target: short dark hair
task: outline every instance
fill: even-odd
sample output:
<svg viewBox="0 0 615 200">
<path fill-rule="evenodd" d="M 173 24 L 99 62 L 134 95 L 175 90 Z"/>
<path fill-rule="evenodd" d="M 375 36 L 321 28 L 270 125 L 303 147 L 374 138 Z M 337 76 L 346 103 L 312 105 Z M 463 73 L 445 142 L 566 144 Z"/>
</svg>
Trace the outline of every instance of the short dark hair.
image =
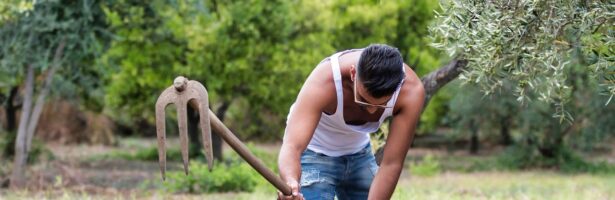
<svg viewBox="0 0 615 200">
<path fill-rule="evenodd" d="M 393 94 L 405 76 L 403 69 L 403 59 L 400 52 L 396 48 L 382 44 L 372 44 L 365 48 L 361 54 L 358 62 L 357 71 L 358 77 L 363 85 L 371 96 L 378 98 Z"/>
</svg>

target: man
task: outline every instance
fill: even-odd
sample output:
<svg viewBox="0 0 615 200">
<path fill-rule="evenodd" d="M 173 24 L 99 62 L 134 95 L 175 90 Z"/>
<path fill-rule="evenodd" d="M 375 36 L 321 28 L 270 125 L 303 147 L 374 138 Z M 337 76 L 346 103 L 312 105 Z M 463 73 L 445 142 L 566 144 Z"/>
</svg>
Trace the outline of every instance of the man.
<svg viewBox="0 0 615 200">
<path fill-rule="evenodd" d="M 424 98 L 424 88 L 419 78 L 403 61 L 400 52 L 395 48 L 386 45 L 376 44 L 362 49 L 339 52 L 321 62 L 310 74 L 299 93 L 296 102 L 291 106 L 284 138 L 278 162 L 281 177 L 291 188 L 294 195 L 286 196 L 279 193 L 279 199 L 334 199 L 335 195 L 339 200 L 350 199 L 389 199 L 394 191 L 402 169 L 404 160 L 414 135 L 414 130 L 422 109 Z M 393 116 L 382 160 L 379 168 L 370 147 L 369 134 L 378 130 L 384 119 Z"/>
</svg>

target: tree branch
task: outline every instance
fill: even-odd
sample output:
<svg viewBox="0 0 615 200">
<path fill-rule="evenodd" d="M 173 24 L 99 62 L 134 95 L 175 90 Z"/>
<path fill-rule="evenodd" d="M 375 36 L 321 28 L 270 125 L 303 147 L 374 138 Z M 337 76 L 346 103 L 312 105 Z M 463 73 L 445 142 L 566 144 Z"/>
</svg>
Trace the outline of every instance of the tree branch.
<svg viewBox="0 0 615 200">
<path fill-rule="evenodd" d="M 435 95 L 438 90 L 459 76 L 459 75 L 467 65 L 468 61 L 466 60 L 462 60 L 454 59 L 449 63 L 421 78 L 423 84 L 425 89 L 425 99 L 423 109 L 428 105 L 429 101 L 433 95 Z M 378 166 L 382 160 L 384 151 L 383 152 L 384 146 L 382 146 L 376 151 L 375 155 Z"/>
<path fill-rule="evenodd" d="M 65 40 L 62 40 L 59 45 L 56 49 L 54 56 L 52 65 L 47 74 L 44 85 L 38 96 L 35 106 L 30 117 L 29 123 L 27 129 L 27 140 L 26 153 L 30 150 L 32 138 L 38 124 L 38 121 L 44 105 L 46 97 L 50 90 L 54 74 L 59 67 L 61 63 L 61 59 L 63 55 L 65 44 Z"/>
<path fill-rule="evenodd" d="M 468 60 L 461 60 L 455 59 L 446 65 L 439 68 L 438 70 L 434 71 L 423 77 L 421 79 L 425 89 L 425 101 L 423 108 L 427 106 L 431 98 L 435 95 L 438 90 L 448 83 L 456 78 L 463 70 L 467 66 Z"/>
<path fill-rule="evenodd" d="M 34 84 L 34 68 L 31 63 L 27 68 L 27 73 L 25 83 L 24 99 L 22 109 L 22 113 L 20 119 L 15 145 L 15 150 L 14 165 L 11 176 L 10 181 L 10 188 L 18 188 L 23 187 L 25 182 L 24 178 L 24 174 L 27 157 L 26 144 L 26 134 L 27 124 L 32 104 L 32 96 Z"/>
</svg>

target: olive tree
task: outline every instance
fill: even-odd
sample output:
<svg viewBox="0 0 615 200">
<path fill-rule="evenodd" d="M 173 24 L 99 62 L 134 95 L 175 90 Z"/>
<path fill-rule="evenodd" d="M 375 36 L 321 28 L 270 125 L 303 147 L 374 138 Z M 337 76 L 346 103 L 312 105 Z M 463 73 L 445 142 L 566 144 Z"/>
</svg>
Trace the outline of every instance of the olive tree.
<svg viewBox="0 0 615 200">
<path fill-rule="evenodd" d="M 608 103 L 615 93 L 615 82 L 607 75 L 615 70 L 613 50 L 615 46 L 615 34 L 614 29 L 615 5 L 607 1 L 555 0 L 523 0 L 501 1 L 457 0 L 441 1 L 442 9 L 430 29 L 435 42 L 433 46 L 446 51 L 450 56 L 468 62 L 459 76 L 464 82 L 478 85 L 485 94 L 490 94 L 502 86 L 506 79 L 517 83 L 514 89 L 518 101 L 523 102 L 535 99 L 556 105 L 554 116 L 561 120 L 572 121 L 572 116 L 566 110 L 565 105 L 572 88 L 564 71 L 579 62 L 593 77 L 604 79 L 602 86 L 610 97 Z M 537 96 L 531 99 L 528 91 L 536 92 Z"/>
<path fill-rule="evenodd" d="M 570 132 L 588 132 L 593 129 L 597 133 L 588 135 L 604 135 L 612 123 L 608 120 L 588 114 L 588 110 L 593 110 L 602 115 L 613 107 L 608 105 L 615 94 L 614 67 L 615 5 L 607 1 L 553 0 L 521 0 L 499 1 L 457 0 L 440 1 L 442 7 L 430 29 L 434 47 L 441 49 L 461 65 L 450 65 L 434 72 L 429 76 L 423 78 L 428 97 L 433 93 L 432 86 L 440 87 L 457 77 L 465 84 L 473 85 L 469 89 L 476 87 L 483 95 L 499 95 L 495 102 L 491 101 L 480 106 L 467 106 L 454 109 L 452 114 L 457 113 L 463 115 L 460 123 L 472 127 L 485 111 L 492 110 L 492 115 L 504 114 L 503 119 L 512 119 L 524 133 L 523 139 L 532 146 L 537 148 L 543 157 L 556 157 Z M 501 98 L 513 94 L 520 103 L 518 108 L 525 111 L 518 113 L 509 113 L 511 104 Z M 453 105 L 466 105 L 470 102 L 461 98 Z M 470 93 L 461 95 L 493 100 L 493 97 L 479 97 Z M 594 109 L 595 101 L 602 101 L 602 108 Z M 502 107 L 506 108 L 503 113 L 499 113 Z M 582 91 L 585 97 L 579 98 Z M 478 127 L 474 127 L 474 136 Z M 590 128 L 596 126 L 601 128 Z"/>
<path fill-rule="evenodd" d="M 0 48 L 0 77 L 9 77 L 2 80 L 2 88 L 24 88 L 21 106 L 21 113 L 15 143 L 15 152 L 13 170 L 11 177 L 11 187 L 21 187 L 24 182 L 24 172 L 34 133 L 47 96 L 49 95 L 55 79 L 74 81 L 83 80 L 78 77 L 96 66 L 87 66 L 92 59 L 102 48 L 99 42 L 99 31 L 104 24 L 101 19 L 97 1 L 23 1 L 7 7 L 18 5 L 16 9 L 7 9 L 14 11 L 1 15 L 0 30 L 0 43 L 4 44 Z M 15 95 L 14 89 L 9 89 L 11 95 Z M 7 8 L 5 3 L 0 9 Z M 11 101 L 8 105 L 13 106 Z"/>
</svg>

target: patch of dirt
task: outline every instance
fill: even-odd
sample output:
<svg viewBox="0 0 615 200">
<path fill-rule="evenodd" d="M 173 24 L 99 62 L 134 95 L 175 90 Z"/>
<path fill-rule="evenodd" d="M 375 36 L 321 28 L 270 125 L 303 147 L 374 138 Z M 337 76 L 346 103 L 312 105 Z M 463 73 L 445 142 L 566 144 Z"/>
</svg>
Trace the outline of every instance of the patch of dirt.
<svg viewBox="0 0 615 200">
<path fill-rule="evenodd" d="M 112 188 L 119 191 L 139 189 L 148 186 L 141 184 L 149 180 L 153 181 L 161 179 L 157 162 L 153 162 L 114 160 L 106 160 L 86 162 L 69 162 L 57 160 L 48 163 L 34 166 L 30 170 L 30 175 L 28 187 L 34 189 L 49 189 L 50 187 L 75 188 Z"/>
<path fill-rule="evenodd" d="M 45 146 L 55 155 L 55 160 L 39 163 L 34 165 L 28 169 L 29 179 L 28 190 L 40 193 L 46 193 L 51 192 L 52 197 L 57 190 L 59 197 L 65 191 L 115 198 L 117 197 L 131 199 L 138 195 L 145 198 L 155 198 L 150 195 L 160 192 L 156 185 L 146 183 L 157 183 L 161 181 L 160 169 L 157 161 L 136 161 L 113 158 L 103 158 L 103 156 L 115 151 L 133 152 L 138 149 L 149 148 L 157 144 L 154 138 L 142 139 L 119 139 L 122 141 L 116 146 L 94 145 L 66 145 L 58 143 L 50 143 Z M 470 155 L 466 149 L 453 150 L 442 148 L 411 148 L 408 154 L 408 158 L 421 158 L 426 155 L 459 157 L 461 159 L 473 156 L 489 156 L 501 151 L 502 147 L 485 147 L 476 155 Z M 268 152 L 279 152 L 281 143 L 268 143 L 266 144 L 254 144 L 258 149 Z M 182 170 L 181 163 L 168 161 L 166 170 Z M 615 164 L 615 151 L 611 151 L 606 154 L 598 155 Z M 178 138 L 170 138 L 166 147 L 179 146 Z M 408 170 L 403 170 L 402 179 L 409 179 Z M 228 145 L 224 145 L 224 151 L 233 151 Z M 615 143 L 608 144 L 615 149 Z M 6 191 L 0 190 L 0 196 Z M 173 195 L 173 198 L 182 195 Z M 164 199 L 169 197 L 160 197 Z"/>
<path fill-rule="evenodd" d="M 45 145 L 53 154 L 57 159 L 62 160 L 80 160 L 91 157 L 99 155 L 103 155 L 118 149 L 118 147 L 103 145 L 89 145 L 85 144 L 79 145 L 67 145 L 59 143 L 49 143 Z"/>
<path fill-rule="evenodd" d="M 155 140 L 151 139 L 137 140 L 131 139 L 134 141 L 129 141 L 127 146 L 121 145 L 116 147 L 100 145 L 65 145 L 57 143 L 51 143 L 46 146 L 55 156 L 55 160 L 35 164 L 28 169 L 29 179 L 27 189 L 33 191 L 45 191 L 59 189 L 77 192 L 84 192 L 89 194 L 118 195 L 122 196 L 131 194 L 137 191 L 143 192 L 143 189 L 152 189 L 154 185 L 146 183 L 161 181 L 160 169 L 157 161 L 141 161 L 127 160 L 116 158 L 104 158 L 103 156 L 115 151 L 125 151 L 130 152 L 137 149 L 153 145 Z M 177 170 L 181 169 L 181 164 L 167 161 L 167 170 Z M 170 141 L 174 143 L 177 141 Z"/>
</svg>

